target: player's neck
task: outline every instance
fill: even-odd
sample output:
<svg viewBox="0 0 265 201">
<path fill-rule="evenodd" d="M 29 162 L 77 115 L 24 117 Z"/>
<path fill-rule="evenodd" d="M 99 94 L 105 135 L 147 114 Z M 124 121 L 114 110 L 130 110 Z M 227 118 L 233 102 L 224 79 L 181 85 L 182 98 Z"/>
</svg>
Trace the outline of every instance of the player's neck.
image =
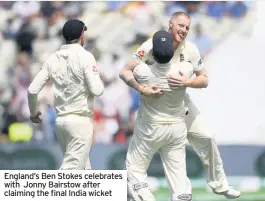
<svg viewBox="0 0 265 201">
<path fill-rule="evenodd" d="M 173 42 L 174 50 L 178 50 L 177 49 L 180 43 L 174 40 Z M 171 29 L 169 27 L 168 31 L 171 35 Z"/>
<path fill-rule="evenodd" d="M 157 62 L 152 65 L 156 67 L 159 69 L 164 69 L 166 67 L 171 65 L 171 63 L 170 62 L 162 64 L 160 63 L 158 63 Z"/>
<path fill-rule="evenodd" d="M 79 38 L 79 40 L 68 41 L 67 40 L 65 44 L 68 45 L 78 45 L 82 46 L 82 42 Z"/>
<path fill-rule="evenodd" d="M 173 45 L 175 50 L 177 50 L 178 47 L 180 43 L 175 41 L 174 40 Z"/>
</svg>

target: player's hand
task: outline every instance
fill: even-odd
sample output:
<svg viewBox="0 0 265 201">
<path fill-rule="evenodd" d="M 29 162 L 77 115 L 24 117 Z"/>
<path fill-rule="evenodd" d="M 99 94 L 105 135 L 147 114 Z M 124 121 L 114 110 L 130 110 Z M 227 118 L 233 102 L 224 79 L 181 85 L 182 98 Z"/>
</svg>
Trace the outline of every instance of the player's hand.
<svg viewBox="0 0 265 201">
<path fill-rule="evenodd" d="M 175 77 L 171 75 L 169 75 L 168 79 L 168 83 L 171 88 L 178 87 L 189 87 L 190 83 L 190 79 L 183 74 L 183 72 L 179 71 L 179 77 Z"/>
<path fill-rule="evenodd" d="M 142 94 L 145 96 L 151 96 L 155 98 L 158 98 L 163 95 L 163 91 L 162 89 L 158 87 L 153 85 L 148 85 L 150 86 L 145 86 L 142 90 Z"/>
<path fill-rule="evenodd" d="M 30 120 L 34 123 L 38 124 L 39 123 L 42 121 L 40 117 L 41 113 L 41 112 L 38 111 L 36 115 L 32 116 L 30 116 Z"/>
</svg>

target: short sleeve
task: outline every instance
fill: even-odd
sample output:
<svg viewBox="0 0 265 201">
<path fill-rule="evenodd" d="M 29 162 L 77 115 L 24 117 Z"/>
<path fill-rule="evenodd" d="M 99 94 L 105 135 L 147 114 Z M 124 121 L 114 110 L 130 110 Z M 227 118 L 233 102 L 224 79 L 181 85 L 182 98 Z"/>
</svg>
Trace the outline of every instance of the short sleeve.
<svg viewBox="0 0 265 201">
<path fill-rule="evenodd" d="M 152 39 L 150 39 L 148 40 L 142 44 L 139 48 L 137 48 L 136 52 L 134 52 L 132 56 L 133 58 L 134 59 L 141 62 L 141 61 L 145 61 L 148 57 L 148 56 L 151 51 L 153 46 L 152 41 Z"/>
<path fill-rule="evenodd" d="M 97 68 L 97 64 L 95 58 L 92 53 L 87 52 L 86 58 L 87 60 L 87 65 L 85 65 L 84 70 L 84 77 L 87 84 L 87 86 L 91 93 L 96 96 L 100 96 L 103 93 L 104 87 L 103 83 L 99 75 L 98 69 Z"/>
<path fill-rule="evenodd" d="M 99 74 L 98 71 L 97 67 L 97 63 L 93 54 L 89 52 L 86 52 L 86 65 L 84 66 L 85 70 L 89 71 L 91 74 L 95 74 L 95 75 Z"/>
<path fill-rule="evenodd" d="M 204 64 L 201 57 L 199 50 L 196 45 L 193 45 L 191 49 L 190 55 L 191 54 L 190 58 L 190 62 L 192 63 L 194 70 L 194 71 L 198 71 L 204 68 Z"/>
</svg>

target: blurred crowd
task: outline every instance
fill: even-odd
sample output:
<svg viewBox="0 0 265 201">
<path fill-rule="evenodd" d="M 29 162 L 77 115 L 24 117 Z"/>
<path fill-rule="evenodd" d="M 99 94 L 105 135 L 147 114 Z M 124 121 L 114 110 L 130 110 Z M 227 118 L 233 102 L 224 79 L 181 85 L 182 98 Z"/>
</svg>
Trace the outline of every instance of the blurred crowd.
<svg viewBox="0 0 265 201">
<path fill-rule="evenodd" d="M 1 56 L 0 91 L 0 140 L 7 139 L 17 141 L 15 136 L 26 133 L 33 136 L 31 140 L 52 142 L 56 141 L 55 126 L 56 113 L 53 107 L 53 98 L 51 88 L 52 84 L 50 81 L 43 89 L 39 95 L 39 109 L 42 113 L 43 122 L 39 125 L 32 125 L 29 120 L 29 112 L 27 100 L 27 88 L 47 57 L 64 43 L 61 33 L 61 29 L 66 20 L 74 18 L 81 19 L 88 10 L 95 7 L 96 3 L 86 2 L 78 2 L 46 1 L 42 2 L 32 1 L 8 2 L 1 1 L 0 6 L 0 52 Z M 167 29 L 167 22 L 172 13 L 179 11 L 185 11 L 191 15 L 194 27 L 189 36 L 189 40 L 193 41 L 199 48 L 203 57 L 207 57 L 214 47 L 214 41 L 210 33 L 205 33 L 200 19 L 201 15 L 214 19 L 216 23 L 224 17 L 234 19 L 243 18 L 251 5 L 247 2 L 178 2 L 162 2 L 157 6 L 157 10 L 167 21 L 158 19 L 153 4 L 150 8 L 150 3 L 140 2 L 112 2 L 101 2 L 100 5 L 105 4 L 103 14 L 119 12 L 132 22 L 133 36 L 121 47 L 115 46 L 115 51 L 107 51 L 100 48 L 100 38 L 89 36 L 84 47 L 93 53 L 97 60 L 100 73 L 105 85 L 105 91 L 103 95 L 95 100 L 95 120 L 94 139 L 95 143 L 126 143 L 133 132 L 134 122 L 139 104 L 139 94 L 125 85 L 118 77 L 118 72 L 123 66 L 134 49 L 150 37 L 152 33 L 158 29 Z M 112 46 L 112 40 L 105 46 Z M 88 32 L 94 28 L 88 27 Z M 112 32 L 118 24 L 113 26 Z"/>
</svg>

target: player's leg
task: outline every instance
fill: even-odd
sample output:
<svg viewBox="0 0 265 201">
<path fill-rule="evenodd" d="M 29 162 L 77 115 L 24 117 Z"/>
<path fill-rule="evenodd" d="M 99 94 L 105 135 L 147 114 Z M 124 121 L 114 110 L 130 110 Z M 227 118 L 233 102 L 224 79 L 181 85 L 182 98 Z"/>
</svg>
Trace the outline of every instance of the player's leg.
<svg viewBox="0 0 265 201">
<path fill-rule="evenodd" d="M 91 164 L 89 159 L 88 158 L 85 168 L 85 170 L 91 170 Z"/>
<path fill-rule="evenodd" d="M 63 125 L 60 124 L 62 123 L 57 124 L 56 122 L 56 134 L 57 140 L 60 146 L 63 156 L 65 155 L 66 149 L 66 136 L 65 138 L 66 133 L 65 129 Z"/>
<path fill-rule="evenodd" d="M 170 193 L 171 197 L 170 200 L 172 201 L 185 200 L 190 201 L 192 198 L 192 189 L 190 181 L 187 176 L 186 169 L 186 156 L 185 147 L 187 136 L 187 131 L 185 123 L 182 123 L 165 126 L 170 133 L 170 135 L 168 139 L 168 143 L 161 147 L 159 151 L 160 152 L 163 165 L 165 172 L 166 178 L 169 185 Z"/>
<path fill-rule="evenodd" d="M 157 146 L 159 146 L 154 137 L 156 128 L 144 123 L 140 122 L 141 123 L 136 123 L 134 133 L 129 145 L 126 158 L 125 167 L 128 173 L 128 194 L 131 199 L 135 201 L 155 201 L 155 198 L 149 188 L 146 182 L 147 176 L 147 170 L 155 152 L 158 150 Z"/>
<path fill-rule="evenodd" d="M 186 123 L 188 131 L 187 137 L 189 142 L 193 148 L 200 158 L 202 162 L 205 169 L 208 185 L 212 188 L 215 193 L 219 193 L 224 195 L 228 198 L 236 198 L 240 196 L 240 192 L 230 186 L 224 171 L 223 164 L 218 148 L 217 144 L 215 140 L 212 132 L 205 122 L 202 118 L 199 111 L 189 98 L 190 97 L 186 97 L 185 104 L 188 109 L 188 115 L 186 115 Z"/>
<path fill-rule="evenodd" d="M 62 170 L 85 170 L 90 163 L 88 162 L 89 158 L 89 154 L 92 142 L 92 134 L 93 126 L 91 118 L 80 116 L 72 115 L 68 115 L 63 117 L 59 117 L 56 122 L 58 132 L 59 131 L 63 131 L 57 133 L 57 137 L 64 140 L 65 146 L 65 150 L 62 164 L 60 168 Z"/>
</svg>

